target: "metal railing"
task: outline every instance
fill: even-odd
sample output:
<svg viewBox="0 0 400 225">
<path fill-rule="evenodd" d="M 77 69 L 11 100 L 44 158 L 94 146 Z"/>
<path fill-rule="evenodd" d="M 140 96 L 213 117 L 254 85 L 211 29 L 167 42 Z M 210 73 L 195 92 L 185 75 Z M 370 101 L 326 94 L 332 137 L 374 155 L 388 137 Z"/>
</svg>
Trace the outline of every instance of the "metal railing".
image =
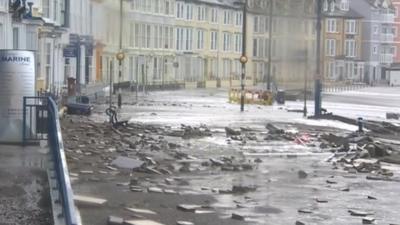
<svg viewBox="0 0 400 225">
<path fill-rule="evenodd" d="M 54 168 L 58 185 L 57 186 L 60 193 L 60 204 L 62 204 L 64 218 L 67 225 L 78 225 L 78 221 L 73 198 L 73 193 L 69 176 L 67 163 L 65 155 L 57 105 L 51 97 L 24 97 L 23 102 L 23 143 L 27 143 L 29 141 L 37 141 L 36 136 L 31 134 L 35 131 L 34 127 L 41 126 L 37 123 L 47 122 L 47 129 L 43 128 L 41 131 L 47 138 L 54 163 Z M 43 114 L 37 114 L 37 111 L 43 111 Z M 35 115 L 44 115 L 41 117 L 35 117 Z M 27 118 L 28 113 L 29 117 Z"/>
</svg>

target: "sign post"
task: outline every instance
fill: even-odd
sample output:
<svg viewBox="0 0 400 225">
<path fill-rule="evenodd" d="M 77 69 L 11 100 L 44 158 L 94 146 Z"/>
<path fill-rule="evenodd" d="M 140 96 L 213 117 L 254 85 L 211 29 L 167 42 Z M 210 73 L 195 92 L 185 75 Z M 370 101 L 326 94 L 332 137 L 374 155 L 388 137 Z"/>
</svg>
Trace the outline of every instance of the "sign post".
<svg viewBox="0 0 400 225">
<path fill-rule="evenodd" d="M 30 51 L 16 50 L 0 50 L 0 128 L 0 142 L 14 143 L 18 143 L 22 141 L 23 121 L 23 97 L 28 96 L 35 96 L 35 61 L 34 52 Z M 36 121 L 32 121 L 30 128 L 34 129 Z"/>
</svg>

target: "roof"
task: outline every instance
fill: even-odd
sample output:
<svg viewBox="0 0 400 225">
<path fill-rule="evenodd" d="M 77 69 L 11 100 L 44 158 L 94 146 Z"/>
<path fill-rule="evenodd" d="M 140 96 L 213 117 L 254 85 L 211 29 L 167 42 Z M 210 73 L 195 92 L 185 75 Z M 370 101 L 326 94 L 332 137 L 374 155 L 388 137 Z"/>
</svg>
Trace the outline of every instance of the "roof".
<svg viewBox="0 0 400 225">
<path fill-rule="evenodd" d="M 322 12 L 325 17 L 338 17 L 351 18 L 355 18 L 355 19 L 359 18 L 359 19 L 363 18 L 363 16 L 354 10 L 350 8 L 348 11 L 344 10 L 342 10 L 338 7 L 335 7 L 335 10 L 333 12 L 329 11 Z"/>
<path fill-rule="evenodd" d="M 372 6 L 375 8 L 388 9 L 394 9 L 393 3 L 392 0 L 364 0 L 366 1 Z"/>
</svg>

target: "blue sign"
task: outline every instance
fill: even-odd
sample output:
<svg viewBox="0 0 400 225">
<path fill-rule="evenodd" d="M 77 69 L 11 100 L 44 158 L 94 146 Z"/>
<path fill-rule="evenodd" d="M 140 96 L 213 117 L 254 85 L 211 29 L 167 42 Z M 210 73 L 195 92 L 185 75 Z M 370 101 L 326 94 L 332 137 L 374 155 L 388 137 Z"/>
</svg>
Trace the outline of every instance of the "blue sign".
<svg viewBox="0 0 400 225">
<path fill-rule="evenodd" d="M 76 48 L 75 46 L 68 46 L 64 48 L 63 51 L 63 57 L 77 57 L 77 53 Z"/>
</svg>

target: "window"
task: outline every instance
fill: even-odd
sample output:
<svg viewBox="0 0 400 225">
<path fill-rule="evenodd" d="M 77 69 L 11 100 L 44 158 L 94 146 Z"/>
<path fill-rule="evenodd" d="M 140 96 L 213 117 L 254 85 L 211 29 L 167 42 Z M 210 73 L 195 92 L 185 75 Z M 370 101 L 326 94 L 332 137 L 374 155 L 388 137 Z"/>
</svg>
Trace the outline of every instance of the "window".
<svg viewBox="0 0 400 225">
<path fill-rule="evenodd" d="M 0 49 L 4 49 L 5 48 L 4 37 L 3 25 L 4 24 L 0 23 Z"/>
<path fill-rule="evenodd" d="M 253 57 L 257 57 L 258 55 L 258 40 L 259 39 L 255 38 L 253 40 Z"/>
<path fill-rule="evenodd" d="M 0 0 L 0 11 L 6 11 L 7 9 L 6 10 L 7 2 L 9 0 Z"/>
<path fill-rule="evenodd" d="M 170 14 L 170 4 L 169 0 L 166 0 L 165 2 L 165 6 L 164 11 L 165 9 L 165 14 L 168 15 Z"/>
<path fill-rule="evenodd" d="M 396 46 L 391 46 L 389 50 L 389 53 L 393 55 L 396 55 L 396 49 L 397 51 Z"/>
<path fill-rule="evenodd" d="M 51 67 L 51 54 L 52 50 L 51 47 L 51 43 L 46 43 L 45 48 L 45 68 L 46 84 L 49 88 L 51 73 L 50 75 Z M 76 81 L 79 82 L 81 81 Z"/>
<path fill-rule="evenodd" d="M 227 10 L 224 10 L 224 24 L 226 25 L 231 24 L 231 12 Z"/>
<path fill-rule="evenodd" d="M 177 28 L 176 31 L 176 48 L 177 50 L 181 50 L 183 49 L 182 44 L 183 46 L 183 28 Z"/>
<path fill-rule="evenodd" d="M 346 78 L 351 79 L 353 76 L 354 67 L 354 63 L 352 62 L 345 62 L 345 74 Z"/>
<path fill-rule="evenodd" d="M 231 51 L 231 34 L 226 32 L 224 32 L 223 35 L 223 51 Z"/>
<path fill-rule="evenodd" d="M 32 50 L 34 51 L 38 49 L 38 39 L 36 29 L 35 29 L 31 27 L 30 28 L 28 27 L 26 31 L 26 49 L 28 50 Z M 1 34 L 1 28 L 0 30 L 0 36 Z M 1 47 L 1 42 L 0 45 Z"/>
<path fill-rule="evenodd" d="M 243 14 L 240 12 L 236 12 L 235 15 L 235 25 L 238 26 L 242 26 L 243 22 Z"/>
<path fill-rule="evenodd" d="M 346 26 L 345 30 L 347 34 L 356 34 L 356 21 L 354 20 L 346 20 Z"/>
<path fill-rule="evenodd" d="M 328 67 L 328 73 L 329 77 L 334 78 L 336 75 L 336 67 L 335 62 L 331 62 L 333 61 L 329 62 Z"/>
<path fill-rule="evenodd" d="M 376 25 L 374 25 L 373 28 L 373 32 L 374 34 L 378 34 L 379 30 L 378 26 Z"/>
<path fill-rule="evenodd" d="M 19 49 L 19 28 L 15 27 L 13 29 L 13 49 Z"/>
<path fill-rule="evenodd" d="M 204 47 L 204 31 L 202 30 L 198 30 L 197 33 L 197 49 L 203 49 Z"/>
<path fill-rule="evenodd" d="M 176 31 L 176 48 L 177 50 L 190 51 L 192 50 L 193 42 L 193 29 L 189 28 L 177 28 Z"/>
<path fill-rule="evenodd" d="M 213 23 L 217 23 L 218 21 L 218 10 L 216 8 L 212 8 L 211 11 L 211 22 Z"/>
<path fill-rule="evenodd" d="M 211 31 L 210 35 L 211 41 L 211 47 L 210 45 L 211 50 L 217 50 L 218 46 L 218 36 L 217 31 Z"/>
<path fill-rule="evenodd" d="M 192 50 L 193 34 L 193 30 L 190 28 L 186 28 L 186 35 L 185 46 L 185 50 L 189 50 L 188 51 Z"/>
<path fill-rule="evenodd" d="M 140 29 L 139 31 L 140 26 L 139 24 L 135 24 L 135 29 L 134 33 L 135 37 L 134 40 L 135 38 L 134 43 L 134 47 L 138 48 L 139 47 L 140 33 Z"/>
<path fill-rule="evenodd" d="M 348 11 L 349 9 L 349 0 L 341 0 L 340 7 L 340 9 L 344 11 Z"/>
<path fill-rule="evenodd" d="M 334 39 L 327 39 L 326 42 L 326 56 L 335 56 L 336 50 L 336 40 Z"/>
<path fill-rule="evenodd" d="M 193 18 L 193 5 L 189 4 L 186 4 L 186 13 L 185 18 L 188 20 L 192 20 Z"/>
<path fill-rule="evenodd" d="M 235 52 L 241 52 L 242 50 L 242 34 L 235 34 Z"/>
<path fill-rule="evenodd" d="M 154 43 L 153 48 L 158 49 L 159 47 L 159 39 L 157 38 L 161 37 L 159 35 L 159 31 L 158 26 L 154 26 L 154 31 L 153 36 L 154 34 L 153 39 Z"/>
<path fill-rule="evenodd" d="M 203 6 L 198 6 L 197 19 L 200 21 L 205 21 L 206 19 L 206 8 Z"/>
<path fill-rule="evenodd" d="M 336 19 L 327 19 L 326 22 L 326 31 L 329 33 L 333 33 L 337 32 L 337 23 Z"/>
<path fill-rule="evenodd" d="M 258 20 L 259 22 L 259 17 L 257 16 L 255 16 L 254 19 L 254 32 L 259 32 L 259 23 Z"/>
<path fill-rule="evenodd" d="M 324 12 L 328 11 L 328 0 L 324 0 L 323 6 L 323 10 Z"/>
<path fill-rule="evenodd" d="M 355 40 L 345 40 L 345 52 L 347 57 L 355 57 L 356 55 L 356 45 Z"/>
<path fill-rule="evenodd" d="M 373 46 L 373 54 L 378 54 L 378 48 L 375 44 L 375 46 Z"/>
<path fill-rule="evenodd" d="M 181 2 L 177 2 L 176 5 L 176 11 L 177 9 L 176 13 L 176 17 L 179 18 L 184 18 L 184 4 Z"/>
<path fill-rule="evenodd" d="M 159 12 L 160 14 L 160 0 L 154 0 L 154 13 L 158 14 Z"/>
<path fill-rule="evenodd" d="M 148 25 L 146 27 L 146 48 L 150 48 L 151 46 L 151 40 L 150 42 L 151 38 L 151 27 L 152 26 Z"/>
<path fill-rule="evenodd" d="M 49 0 L 42 0 L 42 11 L 43 17 L 48 18 L 50 18 L 50 4 Z"/>
</svg>

